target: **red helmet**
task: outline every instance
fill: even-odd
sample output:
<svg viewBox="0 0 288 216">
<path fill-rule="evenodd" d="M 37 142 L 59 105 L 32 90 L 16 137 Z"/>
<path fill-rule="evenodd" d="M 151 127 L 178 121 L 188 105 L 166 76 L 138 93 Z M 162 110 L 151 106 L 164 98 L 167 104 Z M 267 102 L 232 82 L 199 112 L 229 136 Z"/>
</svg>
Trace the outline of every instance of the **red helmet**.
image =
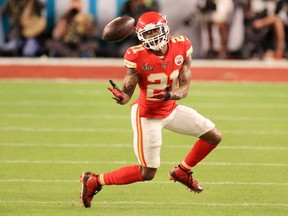
<svg viewBox="0 0 288 216">
<path fill-rule="evenodd" d="M 170 33 L 169 35 L 170 30 L 167 24 L 167 22 L 166 17 L 162 16 L 161 14 L 157 12 L 151 11 L 151 12 L 144 13 L 138 20 L 136 27 L 136 31 L 138 39 L 140 40 L 145 48 L 155 50 L 155 51 L 160 50 L 163 46 L 169 42 L 170 38 Z M 148 38 L 144 37 L 145 33 L 154 29 L 158 29 L 159 33 L 155 36 Z"/>
</svg>

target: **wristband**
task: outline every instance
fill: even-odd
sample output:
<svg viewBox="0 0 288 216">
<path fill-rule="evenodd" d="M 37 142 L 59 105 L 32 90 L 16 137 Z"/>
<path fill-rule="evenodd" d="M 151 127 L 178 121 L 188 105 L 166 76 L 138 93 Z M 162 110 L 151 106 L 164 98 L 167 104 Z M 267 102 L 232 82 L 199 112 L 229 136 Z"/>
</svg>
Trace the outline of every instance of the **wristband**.
<svg viewBox="0 0 288 216">
<path fill-rule="evenodd" d="M 168 91 L 166 91 L 166 93 L 165 97 L 161 100 L 165 101 L 169 100 L 171 97 L 171 93 Z"/>
</svg>

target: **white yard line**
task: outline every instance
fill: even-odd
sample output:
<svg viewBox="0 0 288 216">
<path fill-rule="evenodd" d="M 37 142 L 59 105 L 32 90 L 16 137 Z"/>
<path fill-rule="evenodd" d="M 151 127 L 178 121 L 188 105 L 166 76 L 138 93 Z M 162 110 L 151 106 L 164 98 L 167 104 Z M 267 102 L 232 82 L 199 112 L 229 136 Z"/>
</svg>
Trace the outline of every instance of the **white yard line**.
<svg viewBox="0 0 288 216">
<path fill-rule="evenodd" d="M 74 161 L 64 160 L 0 160 L 0 164 L 66 164 L 64 165 L 71 164 L 121 164 L 133 164 L 136 162 L 130 161 L 80 161 L 72 160 Z M 230 162 L 202 162 L 199 164 L 203 165 L 216 166 L 243 166 L 270 167 L 288 167 L 288 163 L 246 163 L 244 162 L 240 163 L 234 162 L 236 163 Z M 174 165 L 180 163 L 178 162 L 166 162 L 164 161 L 160 163 L 163 165 Z"/>
<path fill-rule="evenodd" d="M 62 144 L 48 143 L 37 143 L 39 144 L 33 143 L 1 143 L 0 141 L 0 147 L 22 147 L 27 148 L 25 147 L 48 148 L 83 148 L 87 147 L 92 148 L 132 148 L 133 146 L 132 144 L 126 143 L 128 144 L 114 143 L 101 143 L 89 144 L 85 143 L 81 144 L 77 143 L 73 144 L 66 143 Z M 231 145 L 227 146 L 220 145 L 217 149 L 222 150 L 267 150 L 272 151 L 270 150 L 281 151 L 287 151 L 288 147 L 276 146 L 235 146 Z M 186 144 L 184 145 L 174 144 L 166 145 L 164 143 L 163 148 L 180 149 L 189 147 L 190 146 Z"/>
<path fill-rule="evenodd" d="M 79 84 L 77 85 L 100 83 L 108 83 L 108 80 L 101 80 L 84 78 L 78 79 L 60 78 L 56 78 L 52 80 L 43 78 L 29 78 L 25 79 L 17 78 L 2 78 L 1 80 L 0 78 L 0 83 L 7 83 L 28 84 L 38 84 L 45 83 L 49 84 L 54 83 L 58 83 L 70 85 L 72 84 L 75 85 Z M 208 82 L 204 80 L 192 80 L 193 86 L 209 85 L 210 86 L 223 86 L 223 84 L 228 85 L 234 85 L 238 83 L 231 83 L 226 81 L 216 80 L 212 80 Z M 265 81 L 258 83 L 253 82 L 246 80 L 247 81 L 242 81 L 237 85 L 246 86 L 251 86 L 251 85 L 255 86 L 268 87 L 275 86 L 274 82 Z M 282 82 L 275 84 L 278 86 L 287 86 L 287 82 Z M 116 79 L 118 83 L 122 82 L 122 79 Z M 191 89 L 192 93 L 193 89 Z M 288 60 L 287 63 L 288 64 Z"/>
<path fill-rule="evenodd" d="M 63 95 L 80 95 L 91 96 L 102 95 L 107 92 L 105 91 L 87 90 L 61 90 L 41 89 L 33 90 L 21 89 L 21 91 L 17 90 L 11 90 L 11 89 L 8 91 L 2 90 L 0 93 L 0 95 L 17 95 L 21 94 L 21 95 L 25 94 L 26 96 L 37 95 L 41 96 L 46 95 L 58 95 L 56 96 Z M 270 96 L 272 97 L 282 97 L 282 95 L 280 92 L 279 94 L 274 94 Z M 256 96 L 259 97 L 260 95 Z"/>
<path fill-rule="evenodd" d="M 0 114 L 0 117 L 5 118 L 29 118 L 48 119 L 60 119 L 58 118 L 65 119 L 108 119 L 130 119 L 130 116 L 128 115 L 118 115 L 100 114 L 102 115 L 96 114 L 90 114 L 92 115 L 84 114 L 75 115 L 63 114 L 43 114 L 25 113 L 11 113 L 7 114 Z M 273 120 L 273 118 L 270 119 Z"/>
<path fill-rule="evenodd" d="M 43 101 L 37 100 L 33 101 L 31 100 L 13 101 L 9 101 L 1 100 L 0 102 L 0 106 L 33 106 L 33 107 L 37 106 L 42 107 L 42 106 L 49 107 L 60 107 L 64 106 L 75 107 L 91 107 L 114 106 L 115 104 L 109 102 L 85 101 L 51 101 L 41 100 Z M 240 103 L 239 104 L 235 103 L 204 103 L 206 102 L 201 103 L 197 103 L 193 102 L 195 103 L 187 103 L 185 104 L 193 107 L 195 106 L 205 108 L 221 109 L 225 108 L 234 109 L 250 109 L 248 110 L 255 109 L 265 110 L 274 109 L 288 109 L 288 103 L 277 104 L 271 103 L 246 104 Z"/>
<path fill-rule="evenodd" d="M 102 115 L 96 114 L 81 114 L 77 115 L 67 114 L 48 114 L 26 113 L 8 113 L 6 114 L 0 114 L 0 117 L 5 118 L 22 118 L 49 119 L 60 119 L 58 118 L 65 119 L 117 119 L 130 119 L 130 115 L 121 115 L 101 114 Z M 212 116 L 211 118 L 215 120 L 230 121 L 259 121 L 263 122 L 268 121 L 266 122 L 277 121 L 288 121 L 288 116 L 276 117 L 271 117 L 267 116 L 263 117 L 255 116 L 232 116 L 234 117 L 228 116 Z"/>
<path fill-rule="evenodd" d="M 46 179 L 0 179 L 0 182 L 7 183 L 14 182 L 19 183 L 23 182 L 24 183 L 79 183 L 79 180 L 66 180 L 54 179 L 50 180 Z M 288 184 L 286 181 L 285 183 L 279 182 L 201 182 L 202 184 L 211 185 L 266 185 L 273 186 L 271 185 L 280 186 L 288 186 Z M 174 182 L 169 181 L 148 181 L 146 182 L 138 182 L 141 184 L 170 184 Z"/>
<path fill-rule="evenodd" d="M 288 147 L 272 146 L 221 146 L 221 144 L 218 148 L 218 149 L 231 150 L 269 150 L 284 151 L 288 150 Z"/>
<path fill-rule="evenodd" d="M 103 133 L 120 132 L 120 133 L 127 132 L 132 132 L 132 129 L 116 128 L 41 128 L 23 127 L 0 127 L 0 131 L 12 131 L 31 132 L 71 132 L 75 133 L 73 132 L 87 133 L 85 132 L 91 133 L 95 133 L 99 132 Z"/>
<path fill-rule="evenodd" d="M 10 131 L 31 132 L 43 132 L 72 133 L 76 132 L 83 133 L 112 133 L 110 132 L 117 133 L 124 133 L 122 132 L 132 133 L 131 129 L 127 128 L 128 129 L 122 128 L 45 128 L 25 127 L 19 127 L 9 126 L 3 127 L 4 126 L 0 127 L 0 131 Z M 279 130 L 275 131 L 271 130 L 253 130 L 255 131 L 247 130 L 248 131 L 242 130 L 222 130 L 223 134 L 246 135 L 245 136 L 248 134 L 255 135 L 270 135 L 268 136 L 275 135 L 287 135 L 287 131 L 285 130 Z M 165 129 L 163 133 L 167 132 Z"/>
<path fill-rule="evenodd" d="M 128 202 L 124 201 L 106 201 L 100 202 L 94 201 L 93 204 L 96 205 L 150 205 L 154 206 L 165 205 L 172 205 L 170 206 L 178 205 L 203 206 L 224 207 L 255 207 L 253 206 L 260 207 L 288 207 L 288 203 L 207 203 L 185 202 L 180 202 L 174 201 L 170 203 L 168 202 L 160 202 L 138 201 L 132 201 Z M 70 205 L 72 204 L 81 206 L 80 201 L 79 202 L 71 201 L 37 201 L 17 200 L 0 200 L 0 204 L 22 205 L 60 205 L 58 204 L 65 205 Z"/>
<path fill-rule="evenodd" d="M 236 98 L 234 97 L 245 98 L 286 98 L 288 97 L 288 93 L 282 92 L 269 92 L 271 93 L 263 92 L 265 93 L 257 92 L 239 92 L 239 90 L 229 90 L 229 92 L 225 91 L 214 90 L 213 92 L 210 91 L 190 90 L 190 94 L 189 92 L 191 98 L 196 97 L 206 97 L 204 96 L 210 97 L 214 96 L 215 97 L 231 97 Z M 10 91 L 12 90 L 6 91 L 4 90 L 0 91 L 0 95 L 6 95 L 17 94 L 15 95 L 21 94 L 25 94 L 26 96 L 31 95 L 37 95 L 41 96 L 46 95 L 78 95 L 93 96 L 106 94 L 107 92 L 106 88 L 101 89 L 97 90 L 85 89 L 80 89 L 78 88 L 77 90 L 73 89 L 72 90 L 60 89 L 55 90 L 53 89 L 37 89 L 37 91 L 23 88 L 20 92 L 16 90 Z"/>
</svg>

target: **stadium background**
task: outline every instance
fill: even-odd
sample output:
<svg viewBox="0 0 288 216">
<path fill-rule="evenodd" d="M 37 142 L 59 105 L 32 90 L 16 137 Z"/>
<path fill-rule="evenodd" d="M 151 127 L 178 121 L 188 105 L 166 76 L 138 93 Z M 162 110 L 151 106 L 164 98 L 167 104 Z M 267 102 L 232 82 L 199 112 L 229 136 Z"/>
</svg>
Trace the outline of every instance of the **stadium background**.
<svg viewBox="0 0 288 216">
<path fill-rule="evenodd" d="M 10 59 L 0 58 L 0 77 L 5 78 L 83 78 L 122 78 L 125 72 L 121 59 L 106 60 L 95 58 L 90 61 L 80 59 L 76 60 L 50 59 L 44 57 L 40 59 Z M 193 62 L 193 79 L 218 80 L 244 80 L 267 81 L 288 81 L 285 77 L 287 68 L 287 63 L 283 62 L 259 62 L 245 63 L 245 68 L 242 63 L 232 61 L 228 64 L 224 61 L 208 63 L 205 61 L 201 60 Z M 201 28 L 201 18 L 197 16 L 190 26 L 186 26 L 183 22 L 196 7 L 196 1 L 182 0 L 176 2 L 173 0 L 158 0 L 160 7 L 160 11 L 167 16 L 172 35 L 181 34 L 187 35 L 192 41 L 194 50 L 193 55 L 193 59 L 200 58 L 207 48 L 207 36 L 204 28 Z M 126 0 L 82 0 L 84 5 L 83 10 L 92 14 L 97 24 L 97 33 L 100 35 L 106 23 L 119 15 L 119 11 Z M 242 22 L 243 14 L 241 9 L 236 6 L 234 16 L 231 20 L 230 38 L 233 38 L 233 42 L 229 40 L 228 47 L 229 51 L 237 51 L 241 46 L 243 42 L 243 26 Z M 52 30 L 54 25 L 63 13 L 70 0 L 42 0 L 46 6 L 43 15 L 46 16 L 48 23 L 48 31 Z M 0 22 L 0 45 L 9 31 L 8 18 L 6 15 Z M 219 38 L 215 30 L 216 43 L 215 47 L 219 46 Z M 0 7 L 6 1 L 0 0 Z M 211 68 L 214 68 L 212 73 Z"/>
<path fill-rule="evenodd" d="M 201 17 L 196 17 L 190 26 L 185 26 L 183 22 L 191 12 L 195 10 L 196 5 L 196 1 L 186 0 L 181 0 L 177 1 L 173 0 L 158 0 L 161 13 L 167 16 L 172 35 L 179 34 L 183 34 L 187 36 L 192 40 L 194 49 L 193 58 L 199 58 L 207 48 L 207 36 L 205 28 L 201 28 Z M 82 0 L 84 5 L 83 10 L 84 12 L 88 12 L 92 14 L 98 26 L 98 34 L 100 35 L 106 23 L 119 15 L 119 12 L 123 4 L 127 0 Z M 233 42 L 229 39 L 228 46 L 229 51 L 237 51 L 240 47 L 243 41 L 243 26 L 242 22 L 243 18 L 243 14 L 241 9 L 236 7 L 234 15 L 231 21 L 231 26 L 229 38 L 233 38 Z M 70 0 L 41 0 L 46 6 L 42 13 L 47 17 L 48 25 L 48 31 L 52 30 L 54 25 L 63 13 Z M 4 17 L 0 22 L 0 46 L 9 30 L 8 21 L 8 17 Z M 215 48 L 219 47 L 219 38 L 215 29 L 214 33 L 215 39 Z M 0 7 L 6 1 L 4 0 L 0 0 Z"/>
</svg>

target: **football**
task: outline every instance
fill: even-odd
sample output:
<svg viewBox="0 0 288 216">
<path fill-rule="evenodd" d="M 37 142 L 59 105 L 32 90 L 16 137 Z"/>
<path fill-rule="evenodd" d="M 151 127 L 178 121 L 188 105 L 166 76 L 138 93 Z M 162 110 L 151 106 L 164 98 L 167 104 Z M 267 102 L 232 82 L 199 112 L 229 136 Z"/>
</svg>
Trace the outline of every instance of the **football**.
<svg viewBox="0 0 288 216">
<path fill-rule="evenodd" d="M 118 17 L 109 22 L 104 28 L 103 32 L 102 33 L 102 39 L 106 41 L 111 41 L 113 42 L 120 41 L 126 38 L 135 31 L 135 20 L 133 17 L 127 16 L 120 16 L 122 17 Z"/>
</svg>

